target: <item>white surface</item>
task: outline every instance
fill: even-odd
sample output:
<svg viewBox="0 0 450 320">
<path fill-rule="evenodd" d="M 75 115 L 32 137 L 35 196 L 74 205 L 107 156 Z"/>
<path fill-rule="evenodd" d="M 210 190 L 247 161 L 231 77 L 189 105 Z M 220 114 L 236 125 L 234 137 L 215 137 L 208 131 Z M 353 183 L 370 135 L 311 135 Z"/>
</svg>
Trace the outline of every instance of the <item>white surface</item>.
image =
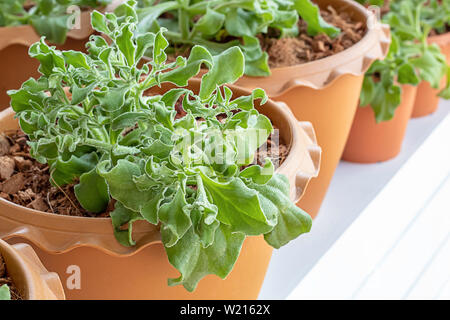
<svg viewBox="0 0 450 320">
<path fill-rule="evenodd" d="M 433 115 L 418 119 L 411 119 L 407 132 L 402 152 L 396 159 L 387 162 L 369 165 L 354 164 L 341 161 L 319 215 L 314 222 L 312 231 L 287 245 L 274 253 L 259 299 L 285 299 L 319 260 L 392 178 L 450 111 L 450 101 L 441 101 L 439 110 Z M 450 292 L 450 280 L 446 286 L 442 285 L 435 289 L 436 297 L 444 296 L 446 292 Z M 441 148 L 449 147 L 450 136 L 445 144 Z M 426 159 L 424 163 L 430 163 L 434 159 Z M 429 267 L 439 268 L 441 264 Z M 415 291 L 410 291 L 412 296 Z M 386 221 L 387 225 L 391 221 Z M 430 282 L 425 282 L 431 286 Z"/>
<path fill-rule="evenodd" d="M 434 261 L 435 253 L 440 251 L 450 237 L 450 147 L 442 148 L 447 143 L 450 136 L 450 114 L 447 117 L 371 203 L 306 276 L 289 297 L 291 299 L 397 299 L 406 298 L 411 287 L 415 286 L 417 280 L 422 278 L 422 271 Z M 432 275 L 443 284 L 450 278 L 450 269 L 443 273 Z M 433 298 L 430 292 L 421 292 L 428 298 Z M 425 171 L 424 164 L 430 162 Z"/>
</svg>

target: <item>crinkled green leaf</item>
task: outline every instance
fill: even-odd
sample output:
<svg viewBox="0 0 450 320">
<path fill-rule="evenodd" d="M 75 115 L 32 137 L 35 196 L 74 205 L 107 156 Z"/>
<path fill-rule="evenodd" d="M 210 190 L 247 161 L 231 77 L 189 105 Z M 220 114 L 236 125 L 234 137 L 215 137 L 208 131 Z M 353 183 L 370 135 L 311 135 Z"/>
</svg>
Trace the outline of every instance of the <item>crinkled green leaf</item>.
<svg viewBox="0 0 450 320">
<path fill-rule="evenodd" d="M 118 161 L 116 166 L 109 170 L 107 161 L 100 163 L 97 168 L 99 175 L 105 179 L 108 185 L 111 196 L 120 202 L 126 207 L 134 211 L 139 212 L 148 201 L 152 200 L 155 195 L 153 192 L 147 191 L 140 191 L 136 185 L 133 177 L 137 177 L 142 175 L 140 167 L 133 163 L 123 159 Z"/>
<path fill-rule="evenodd" d="M 104 178 L 103 178 L 97 173 L 95 168 L 90 171 L 82 174 L 80 177 L 80 183 L 74 187 L 74 191 L 77 199 L 83 207 L 85 209 L 90 212 L 97 213 L 105 212 L 104 211 L 107 207 L 109 203 L 110 199 L 108 187 Z"/>
<path fill-rule="evenodd" d="M 89 153 L 91 154 L 86 154 L 80 157 L 73 155 L 66 161 L 59 159 L 52 163 L 50 170 L 51 172 L 52 182 L 59 186 L 61 186 L 72 183 L 76 178 L 81 176 L 84 173 L 91 171 L 97 164 L 98 160 L 98 156 L 94 153 Z"/>
<path fill-rule="evenodd" d="M 120 50 L 125 57 L 125 58 L 130 66 L 134 65 L 135 61 L 136 45 L 132 40 L 133 35 L 133 31 L 131 30 L 130 29 L 130 25 L 126 23 L 121 30 L 121 32 L 117 38 L 117 45 Z"/>
<path fill-rule="evenodd" d="M 0 287 L 0 300 L 4 300 L 3 301 L 7 300 L 11 300 L 11 296 L 9 287 L 5 284 L 1 286 Z"/>
<path fill-rule="evenodd" d="M 213 57 L 213 65 L 209 72 L 203 76 L 199 94 L 200 98 L 205 99 L 215 91 L 217 87 L 226 84 L 231 84 L 238 80 L 243 75 L 244 63 L 244 57 L 241 50 L 236 46 L 225 51 L 219 55 Z"/>
<path fill-rule="evenodd" d="M 133 227 L 133 223 L 136 221 L 143 220 L 142 216 L 138 213 L 129 209 L 124 206 L 119 202 L 117 202 L 114 210 L 110 214 L 112 221 L 113 228 L 115 236 L 118 242 L 124 246 L 130 247 L 136 244 L 132 237 Z"/>
<path fill-rule="evenodd" d="M 161 230 L 162 241 L 166 247 L 172 247 L 180 240 L 192 225 L 187 202 L 186 203 L 185 195 L 182 189 L 178 188 L 177 192 L 171 202 L 168 202 L 162 205 L 158 211 L 159 219 L 162 223 Z"/>
<path fill-rule="evenodd" d="M 170 263 L 182 274 L 179 278 L 169 280 L 169 285 L 173 286 L 182 284 L 188 291 L 194 291 L 199 281 L 208 274 L 214 274 L 225 279 L 232 269 L 238 257 L 245 238 L 245 234 L 232 232 L 231 227 L 222 224 L 217 229 L 215 235 L 215 240 L 212 245 L 206 248 L 202 247 L 198 237 L 191 227 L 182 239 L 180 239 L 176 245 L 168 248 L 166 246 L 166 250 Z"/>
<path fill-rule="evenodd" d="M 309 0 L 294 0 L 294 4 L 295 8 L 300 16 L 307 22 L 308 28 L 308 32 L 313 35 L 320 33 L 325 33 L 331 37 L 335 37 L 339 34 L 340 30 L 324 21 L 320 14 L 318 6 L 314 4 Z"/>
</svg>

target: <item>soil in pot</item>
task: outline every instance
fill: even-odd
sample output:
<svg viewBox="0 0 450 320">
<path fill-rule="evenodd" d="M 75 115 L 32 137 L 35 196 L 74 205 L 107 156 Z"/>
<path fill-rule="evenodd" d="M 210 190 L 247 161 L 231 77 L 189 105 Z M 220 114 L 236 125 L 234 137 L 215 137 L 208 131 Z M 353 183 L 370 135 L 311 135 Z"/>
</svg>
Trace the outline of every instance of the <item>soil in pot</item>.
<svg viewBox="0 0 450 320">
<path fill-rule="evenodd" d="M 361 40 L 366 32 L 366 25 L 360 21 L 355 21 L 349 13 L 344 11 L 338 12 L 331 6 L 326 7 L 328 8 L 321 10 L 321 15 L 325 21 L 341 30 L 340 35 L 335 38 L 331 38 L 325 34 L 319 34 L 315 36 L 308 35 L 307 30 L 307 25 L 301 18 L 298 23 L 300 33 L 298 37 L 294 38 L 284 38 L 278 39 L 277 34 L 260 35 L 259 39 L 262 47 L 269 55 L 269 66 L 272 68 L 286 67 L 310 62 L 334 55 L 345 50 Z"/>
<path fill-rule="evenodd" d="M 388 26 L 379 26 L 369 29 L 370 17 L 368 11 L 353 1 L 345 0 L 319 0 L 314 2 L 319 6 L 322 18 L 330 24 L 340 28 L 342 32 L 334 40 L 323 34 L 309 37 L 305 30 L 305 21 L 299 21 L 300 32 L 297 38 L 278 39 L 279 34 L 273 30 L 258 37 L 262 47 L 269 55 L 269 65 L 271 69 L 271 75 L 267 77 L 257 77 L 245 76 L 238 80 L 235 85 L 249 89 L 262 88 L 266 91 L 271 99 L 284 102 L 289 106 L 299 121 L 311 121 L 316 131 L 318 141 L 323 150 L 323 155 L 319 177 L 311 182 L 299 206 L 314 217 L 318 212 L 336 167 L 341 157 L 356 109 L 364 73 L 375 59 L 383 58 L 388 51 L 390 40 Z M 179 45 L 174 47 L 176 55 L 187 55 L 189 50 L 186 50 L 184 45 Z M 223 41 L 234 40 L 228 38 Z"/>
<path fill-rule="evenodd" d="M 432 88 L 430 84 L 424 81 L 419 84 L 418 88 L 415 102 L 412 117 L 415 118 L 422 117 L 433 113 L 437 110 L 439 102 L 439 98 L 438 94 L 445 86 L 446 80 L 445 76 L 441 82 L 440 88 L 438 89 Z M 437 44 L 441 48 L 441 52 L 446 56 L 447 64 L 450 64 L 450 30 L 448 25 L 447 28 L 447 33 L 439 34 L 435 31 L 433 31 L 428 39 L 428 42 Z"/>
<path fill-rule="evenodd" d="M 23 300 L 23 298 L 19 290 L 14 283 L 12 279 L 8 274 L 8 270 L 7 269 L 6 264 L 1 254 L 0 255 L 0 286 L 6 285 L 9 287 L 11 296 L 11 300 Z"/>
<path fill-rule="evenodd" d="M 323 151 L 320 172 L 318 178 L 311 181 L 305 194 L 297 205 L 315 217 L 318 213 L 344 149 L 356 110 L 364 74 L 374 60 L 384 58 L 388 52 L 390 41 L 389 28 L 385 25 L 377 25 L 373 28 L 368 28 L 370 17 L 368 11 L 352 1 L 340 0 L 321 0 L 316 2 L 320 7 L 324 19 L 344 30 L 337 39 L 330 43 L 326 36 L 318 35 L 313 38 L 315 42 L 311 46 L 314 51 L 305 50 L 311 54 L 312 60 L 302 60 L 305 54 L 296 52 L 294 47 L 292 65 L 285 63 L 276 63 L 276 54 L 281 55 L 280 50 L 274 50 L 270 59 L 272 68 L 270 77 L 244 77 L 239 80 L 236 85 L 250 89 L 258 87 L 265 89 L 271 99 L 284 102 L 289 106 L 299 121 L 310 121 L 314 126 L 318 142 Z M 299 42 L 304 35 L 298 39 L 288 40 L 279 40 L 281 45 L 283 41 Z M 338 17 L 333 11 L 339 13 Z"/>
<path fill-rule="evenodd" d="M 321 17 L 328 23 L 342 30 L 339 36 L 332 38 L 325 34 L 319 34 L 314 36 L 308 35 L 306 22 L 300 18 L 298 22 L 299 33 L 298 37 L 280 38 L 279 31 L 272 29 L 266 34 L 260 34 L 257 36 L 260 42 L 261 48 L 270 55 L 268 61 L 270 68 L 276 68 L 293 66 L 314 61 L 331 56 L 351 47 L 362 39 L 366 32 L 366 25 L 360 21 L 357 21 L 347 12 L 342 11 L 338 12 L 331 5 L 325 9 L 321 10 Z M 175 61 L 177 56 L 189 57 L 190 47 L 178 47 L 175 43 L 174 47 L 175 53 L 169 56 L 169 61 Z"/>
</svg>

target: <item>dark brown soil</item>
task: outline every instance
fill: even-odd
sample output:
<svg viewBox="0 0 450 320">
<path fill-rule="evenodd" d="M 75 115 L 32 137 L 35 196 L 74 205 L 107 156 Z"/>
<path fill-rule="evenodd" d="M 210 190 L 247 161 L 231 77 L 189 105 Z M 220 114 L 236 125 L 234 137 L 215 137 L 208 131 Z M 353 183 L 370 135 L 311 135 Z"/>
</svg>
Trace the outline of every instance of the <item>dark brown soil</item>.
<svg viewBox="0 0 450 320">
<path fill-rule="evenodd" d="M 321 16 L 329 23 L 341 29 L 340 35 L 333 39 L 324 34 L 320 34 L 313 37 L 308 35 L 306 22 L 301 19 L 299 21 L 299 36 L 295 38 L 279 38 L 277 31 L 271 30 L 266 34 L 260 34 L 258 37 L 260 41 L 262 49 L 269 54 L 269 65 L 271 68 L 292 66 L 318 60 L 338 53 L 352 46 L 361 40 L 367 31 L 364 23 L 355 21 L 348 13 L 344 12 L 337 13 L 331 6 L 326 10 L 321 10 Z M 177 56 L 189 57 L 190 49 L 184 45 L 178 46 L 174 46 L 175 53 L 168 55 L 168 62 L 174 62 Z M 230 38 L 226 40 L 234 40 Z"/>
<path fill-rule="evenodd" d="M 5 134 L 0 134 L 0 197 L 22 206 L 40 211 L 57 214 L 70 216 L 93 217 L 109 217 L 109 213 L 115 208 L 113 200 L 105 213 L 99 215 L 88 212 L 79 204 L 74 193 L 74 184 L 58 187 L 55 186 L 50 183 L 50 174 L 48 165 L 41 164 L 32 158 L 29 153 L 29 147 L 27 144 L 27 137 L 22 131 L 12 131 Z M 284 161 L 289 151 L 287 146 L 283 143 L 280 144 L 280 152 L 276 152 L 278 145 L 269 137 L 267 151 L 262 148 L 257 152 L 256 158 L 258 164 L 263 165 L 264 159 L 269 156 L 273 163 L 281 165 Z M 178 112 L 185 112 L 181 108 Z"/>
<path fill-rule="evenodd" d="M 276 138 L 274 140 L 272 134 L 267 141 L 267 146 L 263 146 L 256 152 L 255 159 L 257 160 L 257 164 L 263 166 L 264 164 L 264 159 L 269 158 L 273 163 L 276 169 L 283 164 L 287 157 L 289 153 L 289 149 L 287 145 L 283 142 L 281 137 L 278 137 L 279 142 L 276 142 Z"/>
<path fill-rule="evenodd" d="M 11 295 L 11 299 L 14 300 L 23 300 L 22 296 L 20 292 L 12 280 L 8 275 L 6 264 L 3 258 L 0 253 L 0 287 L 6 284 L 9 287 Z"/>
<path fill-rule="evenodd" d="M 30 157 L 26 134 L 21 132 L 13 131 L 0 136 L 0 197 L 17 204 L 40 211 L 48 212 L 62 215 L 79 216 L 92 216 L 82 208 L 77 201 L 73 189 L 73 185 L 68 185 L 60 187 L 53 186 L 50 182 L 50 174 L 48 165 L 42 164 Z"/>
<path fill-rule="evenodd" d="M 262 47 L 269 55 L 269 66 L 272 68 L 279 67 L 283 67 L 301 64 L 317 60 L 336 54 L 352 46 L 361 40 L 367 31 L 364 23 L 355 21 L 347 12 L 337 13 L 331 6 L 326 10 L 321 10 L 321 14 L 325 21 L 341 29 L 340 35 L 333 39 L 324 34 L 319 34 L 313 37 L 307 35 L 307 24 L 302 20 L 299 21 L 299 28 L 300 32 L 298 38 L 282 38 L 280 39 L 268 36 L 260 36 L 260 40 Z"/>
</svg>

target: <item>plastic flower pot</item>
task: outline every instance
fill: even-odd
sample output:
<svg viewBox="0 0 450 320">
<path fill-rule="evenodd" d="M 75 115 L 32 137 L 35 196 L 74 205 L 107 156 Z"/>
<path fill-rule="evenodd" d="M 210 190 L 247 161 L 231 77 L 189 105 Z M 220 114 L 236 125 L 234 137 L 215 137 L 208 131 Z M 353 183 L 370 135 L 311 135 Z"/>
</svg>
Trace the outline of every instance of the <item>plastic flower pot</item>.
<svg viewBox="0 0 450 320">
<path fill-rule="evenodd" d="M 23 26 L 5 27 L 0 27 L 0 68 L 5 76 L 0 79 L 0 110 L 8 108 L 10 99 L 6 92 L 11 89 L 18 89 L 22 83 L 31 77 L 38 78 L 39 74 L 37 71 L 39 64 L 36 60 L 29 57 L 28 52 L 29 46 L 38 41 L 40 37 L 35 31 L 31 25 L 21 25 Z M 90 23 L 90 15 L 92 10 L 82 11 L 80 18 L 80 29 L 74 29 L 68 32 L 66 42 L 62 45 L 57 45 L 58 48 L 65 50 L 70 50 L 85 51 L 85 44 L 90 35 L 94 33 Z M 105 11 L 111 11 L 124 0 L 117 0 L 105 8 Z"/>
<path fill-rule="evenodd" d="M 391 120 L 378 123 L 376 122 L 374 112 L 371 106 L 361 107 L 358 108 L 342 158 L 347 161 L 359 163 L 372 163 L 386 161 L 395 157 L 400 153 L 406 130 L 412 111 L 417 87 L 409 85 L 402 85 L 402 92 L 401 103 L 397 108 L 394 116 Z"/>
<path fill-rule="evenodd" d="M 23 299 L 28 300 L 65 300 L 65 295 L 60 280 L 57 274 L 52 272 L 48 272 L 41 262 L 31 246 L 22 243 L 13 245 L 10 245 L 4 241 L 0 240 L 0 253 L 6 264 L 8 274 L 13 280 Z"/>
<path fill-rule="evenodd" d="M 224 281 L 215 276 L 209 276 L 202 280 L 194 292 L 190 293 L 181 286 L 171 287 L 167 286 L 167 279 L 178 277 L 178 273 L 169 263 L 160 239 L 159 229 L 147 223 L 135 223 L 133 236 L 137 243 L 136 247 L 123 247 L 115 240 L 110 218 L 85 218 L 56 215 L 32 210 L 0 199 L 0 237 L 14 241 L 25 241 L 31 244 L 47 267 L 58 272 L 63 281 L 68 299 L 257 299 L 272 253 L 272 248 L 260 237 L 249 237 L 245 242 L 239 258 L 231 274 Z M 303 193 L 311 177 L 317 175 L 320 158 L 320 149 L 317 145 L 311 123 L 299 123 L 288 108 L 282 104 L 269 101 L 261 109 L 280 130 L 280 135 L 290 147 L 290 152 L 284 163 L 279 167 L 278 172 L 286 175 L 290 180 L 292 199 L 297 200 Z M 2 130 L 18 129 L 18 124 L 12 109 L 7 109 L 0 114 L 0 122 Z M 250 92 L 235 87 L 230 87 L 238 97 Z M 196 80 L 190 83 L 193 90 L 198 90 L 200 81 Z"/>
<path fill-rule="evenodd" d="M 433 113 L 437 110 L 439 102 L 439 98 L 438 94 L 445 85 L 446 78 L 443 78 L 439 89 L 433 89 L 429 83 L 424 81 L 419 84 L 413 110 L 412 117 L 415 118 L 422 117 Z M 438 45 L 441 49 L 442 53 L 446 56 L 447 64 L 450 64 L 450 32 L 440 35 L 433 36 L 428 38 L 429 43 L 434 43 Z"/>
<path fill-rule="evenodd" d="M 390 43 L 389 27 L 372 21 L 371 14 L 364 7 L 353 1 L 345 0 L 320 0 L 315 2 L 322 8 L 332 5 L 338 12 L 343 11 L 348 12 L 357 20 L 365 23 L 368 29 L 366 34 L 358 43 L 344 51 L 329 57 L 300 65 L 272 69 L 271 77 L 242 77 L 236 85 L 248 88 L 260 87 L 266 90 L 272 100 L 285 102 L 291 109 L 298 119 L 309 121 L 313 124 L 319 144 L 323 150 L 323 154 L 320 173 L 318 178 L 311 182 L 307 192 L 297 205 L 315 217 L 318 212 L 343 151 L 352 123 L 356 110 L 364 74 L 374 60 L 383 58 L 387 53 Z"/>
</svg>

